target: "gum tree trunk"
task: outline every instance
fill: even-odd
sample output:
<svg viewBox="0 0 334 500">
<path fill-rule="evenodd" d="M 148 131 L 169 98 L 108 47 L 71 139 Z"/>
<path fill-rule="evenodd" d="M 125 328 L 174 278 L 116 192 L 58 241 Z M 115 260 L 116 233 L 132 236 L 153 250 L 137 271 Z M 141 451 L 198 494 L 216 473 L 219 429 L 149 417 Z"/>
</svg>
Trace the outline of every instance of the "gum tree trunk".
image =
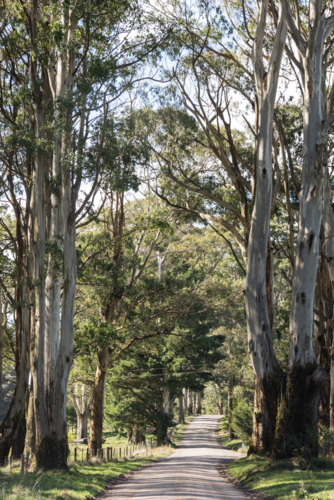
<svg viewBox="0 0 334 500">
<path fill-rule="evenodd" d="M 301 72 L 304 82 L 303 123 L 304 140 L 303 149 L 303 164 L 301 180 L 301 190 L 299 194 L 300 210 L 298 226 L 297 247 L 290 313 L 290 344 L 288 370 L 285 393 L 281 402 L 272 454 L 272 458 L 291 457 L 299 449 L 309 457 L 318 455 L 318 424 L 320 396 L 329 378 L 324 369 L 317 365 L 312 341 L 314 297 L 318 262 L 323 193 L 323 141 L 324 123 L 322 95 L 322 58 L 325 35 L 328 36 L 331 30 L 327 33 L 328 24 L 325 18 L 322 1 L 311 0 L 309 6 L 309 29 L 307 42 L 297 27 L 292 16 L 288 2 L 283 0 L 281 2 L 290 33 L 296 44 L 302 60 L 302 68 Z"/>
<path fill-rule="evenodd" d="M 74 407 L 76 412 L 77 420 L 77 439 L 87 439 L 87 428 L 88 406 L 88 396 L 86 392 L 86 388 L 84 383 L 80 389 L 77 389 L 80 393 L 75 394 L 73 389 L 72 392 L 72 399 Z"/>
<path fill-rule="evenodd" d="M 98 364 L 95 377 L 92 397 L 91 418 L 90 423 L 89 450 L 90 454 L 94 456 L 97 454 L 97 450 L 102 448 L 103 413 L 104 409 L 104 399 L 105 385 L 107 372 L 110 362 L 111 349 L 108 346 L 98 351 Z"/>
<path fill-rule="evenodd" d="M 28 429 L 29 436 L 34 436 L 34 445 L 28 445 L 27 450 L 35 449 L 37 467 L 47 469 L 66 468 L 68 454 L 66 412 L 68 378 L 72 362 L 73 340 L 73 317 L 76 283 L 75 208 L 80 182 L 80 174 L 76 178 L 76 183 L 72 184 L 71 167 L 71 145 L 72 115 L 71 106 L 64 106 L 63 100 L 67 96 L 72 96 L 75 53 L 69 46 L 76 22 L 71 16 L 73 12 L 63 4 L 59 19 L 63 29 L 63 37 L 61 47 L 47 46 L 56 59 L 56 76 L 52 68 L 35 57 L 30 57 L 30 78 L 32 87 L 35 116 L 37 140 L 43 143 L 51 140 L 54 145 L 51 164 L 51 155 L 37 151 L 34 165 L 29 226 L 29 244 L 32 263 L 32 281 L 34 285 L 34 312 L 31 324 L 31 337 L 30 364 L 33 392 L 32 400 L 34 408 L 30 410 L 28 425 L 34 425 L 35 429 Z M 38 3 L 31 3 L 29 14 L 31 20 L 30 27 L 32 40 L 36 40 L 42 27 L 38 22 Z M 53 137 L 49 137 L 46 132 L 52 105 L 54 109 L 56 118 Z M 45 181 L 51 177 L 54 185 L 50 193 Z M 48 257 L 46 261 L 46 240 L 48 244 Z M 47 198 L 51 193 L 51 202 L 49 206 Z M 47 262 L 47 271 L 45 276 L 44 267 Z M 46 59 L 51 54 L 44 54 Z"/>
<path fill-rule="evenodd" d="M 224 409 L 222 403 L 221 396 L 219 393 L 218 400 L 218 410 L 220 415 L 223 415 L 224 413 Z"/>
<path fill-rule="evenodd" d="M 269 230 L 272 202 L 272 144 L 274 109 L 279 72 L 286 38 L 286 24 L 280 10 L 270 62 L 267 71 L 264 68 L 262 51 L 264 41 L 268 2 L 264 1 L 260 5 L 257 22 L 257 26 L 252 55 L 256 90 L 256 120 L 255 199 L 248 247 L 245 297 L 249 351 L 259 387 L 255 386 L 257 398 L 257 408 L 266 408 L 266 426 L 269 436 L 269 442 L 273 441 L 275 430 L 279 385 L 278 380 L 282 373 L 274 352 L 270 329 L 270 315 L 268 311 L 267 253 Z M 256 438 L 253 447 L 264 446 L 263 429 L 256 431 Z M 255 421 L 256 427 L 259 422 Z"/>
<path fill-rule="evenodd" d="M 228 425 L 229 437 L 229 441 L 232 441 L 234 438 L 233 429 L 232 431 L 231 423 L 233 407 L 233 379 L 231 376 L 228 381 L 228 402 L 227 406 L 228 414 Z"/>
<path fill-rule="evenodd" d="M 190 389 L 188 389 L 188 406 L 187 408 L 188 414 L 193 414 L 193 405 L 192 390 Z"/>
<path fill-rule="evenodd" d="M 170 415 L 171 411 L 170 390 L 169 392 L 168 381 L 168 372 L 167 368 L 163 368 L 162 370 L 163 374 L 163 384 L 164 382 L 163 391 L 163 410 L 166 415 Z"/>
<path fill-rule="evenodd" d="M 201 391 L 198 391 L 197 394 L 197 413 L 199 416 L 202 412 L 202 408 L 201 395 Z"/>
<path fill-rule="evenodd" d="M 8 169 L 7 177 L 10 196 L 15 215 L 16 227 L 16 269 L 17 283 L 15 289 L 15 312 L 14 316 L 15 332 L 15 361 L 16 383 L 14 395 L 9 409 L 0 427 L 0 456 L 8 456 L 10 449 L 15 456 L 20 456 L 24 449 L 25 435 L 26 431 L 25 410 L 25 405 L 28 387 L 29 367 L 30 312 L 29 273 L 30 273 L 29 260 L 27 254 L 27 228 L 29 200 L 29 190 L 26 191 L 26 210 L 24 216 L 16 196 L 13 177 L 11 169 Z M 2 337 L 1 339 L 1 350 L 2 348 Z"/>
<path fill-rule="evenodd" d="M 183 403 L 184 413 L 187 413 L 188 409 L 187 393 L 187 389 L 184 388 L 183 391 Z"/>
<path fill-rule="evenodd" d="M 327 322 L 327 343 L 325 351 L 328 357 L 328 366 L 330 377 L 326 395 L 328 398 L 328 425 L 331 431 L 334 431 L 334 338 L 333 331 L 334 327 L 333 314 L 333 302 L 334 292 L 333 288 L 334 278 L 334 240 L 332 236 L 334 233 L 334 215 L 331 202 L 332 198 L 331 193 L 331 185 L 327 166 L 325 163 L 324 168 L 324 179 L 323 214 L 323 225 L 324 231 L 323 250 L 326 256 L 325 262 L 328 275 L 327 283 L 330 288 L 326 296 L 326 302 L 332 305 L 332 310 L 327 314 L 332 320 Z"/>
<path fill-rule="evenodd" d="M 184 416 L 183 403 L 183 399 L 182 392 L 179 397 L 179 411 L 178 422 L 179 424 L 184 423 Z"/>
</svg>

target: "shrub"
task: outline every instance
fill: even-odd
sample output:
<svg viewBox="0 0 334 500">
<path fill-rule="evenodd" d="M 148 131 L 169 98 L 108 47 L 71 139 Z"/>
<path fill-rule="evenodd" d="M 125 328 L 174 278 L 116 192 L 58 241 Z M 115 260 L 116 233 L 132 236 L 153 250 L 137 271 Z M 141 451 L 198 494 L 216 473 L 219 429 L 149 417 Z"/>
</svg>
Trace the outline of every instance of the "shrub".
<svg viewBox="0 0 334 500">
<path fill-rule="evenodd" d="M 70 431 L 68 434 L 68 444 L 71 444 L 75 438 L 75 437 Z"/>
<path fill-rule="evenodd" d="M 235 408 L 232 413 L 231 426 L 234 433 L 236 437 L 243 440 L 244 442 L 248 442 L 250 438 L 252 433 L 253 423 L 253 408 L 248 405 L 244 402 L 240 402 Z"/>
<path fill-rule="evenodd" d="M 319 456 L 323 458 L 332 458 L 334 455 L 334 432 L 329 430 L 329 428 L 322 426 L 319 430 Z"/>
</svg>

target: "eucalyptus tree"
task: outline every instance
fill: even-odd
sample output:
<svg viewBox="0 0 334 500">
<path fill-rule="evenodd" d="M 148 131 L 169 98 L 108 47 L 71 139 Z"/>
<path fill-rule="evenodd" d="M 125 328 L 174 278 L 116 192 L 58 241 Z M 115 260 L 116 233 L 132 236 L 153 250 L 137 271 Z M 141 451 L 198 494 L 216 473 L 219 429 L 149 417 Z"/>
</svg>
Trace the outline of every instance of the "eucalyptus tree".
<svg viewBox="0 0 334 500">
<path fill-rule="evenodd" d="M 273 125 L 276 94 L 287 29 L 281 13 L 269 8 L 269 4 L 263 4 L 258 14 L 252 13 L 254 17 L 251 40 L 238 16 L 239 9 L 232 16 L 230 7 L 225 8 L 229 16 L 228 21 L 213 1 L 201 4 L 203 16 L 199 17 L 189 11 L 181 2 L 172 9 L 164 10 L 164 16 L 178 21 L 182 27 L 180 35 L 184 49 L 172 75 L 175 87 L 174 91 L 183 107 L 174 112 L 167 108 L 160 111 L 162 123 L 151 142 L 155 164 L 168 180 L 160 182 L 155 192 L 177 211 L 198 218 L 207 223 L 229 242 L 229 233 L 239 247 L 238 251 L 230 241 L 231 248 L 241 269 L 246 273 L 252 213 L 256 206 L 257 184 L 257 165 L 262 164 L 262 179 L 266 185 L 264 192 L 270 201 L 270 211 L 274 213 L 281 184 L 281 171 L 273 141 Z M 266 404 L 259 386 L 255 392 L 262 421 L 253 420 L 262 432 L 254 445 L 255 449 L 268 449 L 274 434 L 276 407 L 271 413 L 265 408 Z M 273 289 L 273 247 L 268 233 L 270 216 L 264 225 L 267 229 L 256 237 L 259 244 L 268 246 L 265 252 L 266 271 L 264 276 L 271 328 L 274 322 Z M 246 131 L 237 131 L 233 124 L 237 114 L 233 110 L 237 100 L 250 108 L 255 124 L 254 128 L 245 117 Z M 183 122 L 188 125 L 187 133 L 182 128 Z M 174 142 L 175 132 L 180 140 Z M 243 259 L 238 258 L 239 248 Z M 233 30 L 238 39 L 232 38 Z"/>
<path fill-rule="evenodd" d="M 3 318 L 3 333 L 1 343 L 1 365 L 3 356 L 9 363 L 4 363 L 8 371 L 15 369 L 16 379 L 16 385 L 12 401 L 8 411 L 0 426 L 0 449 L 3 456 L 7 456 L 10 450 L 17 456 L 23 453 L 26 425 L 25 410 L 29 371 L 29 328 L 30 322 L 29 299 L 29 287 L 26 252 L 27 252 L 26 228 L 28 217 L 23 212 L 13 180 L 12 171 L 8 169 L 7 174 L 9 199 L 14 204 L 14 214 L 7 209 L 9 203 L 4 203 L 1 208 L 0 235 L 1 258 L 0 265 L 0 281 L 2 300 L 4 305 Z"/>
<path fill-rule="evenodd" d="M 136 69 L 164 38 L 161 33 L 150 30 L 148 18 L 144 16 L 142 6 L 135 2 L 108 3 L 85 0 L 77 2 L 12 2 L 4 12 L 1 33 L 1 120 L 5 123 L 3 163 L 13 175 L 16 192 L 24 190 L 27 203 L 25 214 L 27 221 L 23 226 L 26 245 L 24 268 L 30 288 L 30 297 L 24 302 L 32 305 L 30 328 L 30 367 L 33 383 L 28 428 L 27 452 L 36 454 L 36 463 L 47 468 L 65 467 L 67 454 L 66 407 L 67 382 L 72 361 L 73 317 L 76 281 L 76 228 L 93 208 L 93 202 L 99 188 L 104 142 L 113 107 L 121 105 L 120 96 L 133 84 Z M 19 151 L 24 169 L 15 169 Z M 88 186 L 84 195 L 80 195 L 83 185 Z M 15 210 L 15 198 L 12 202 Z"/>
<path fill-rule="evenodd" d="M 290 338 L 289 364 L 284 401 L 284 411 L 280 412 L 273 452 L 274 456 L 291 455 L 293 436 L 309 431 L 317 433 L 319 398 L 328 378 L 326 372 L 317 365 L 312 341 L 314 292 L 318 261 L 322 212 L 328 215 L 328 185 L 325 199 L 323 195 L 323 157 L 327 134 L 334 121 L 331 99 L 332 92 L 326 93 L 329 98 L 324 99 L 323 90 L 327 77 L 328 59 L 332 45 L 331 33 L 334 26 L 334 18 L 324 6 L 322 1 L 315 0 L 310 2 L 308 9 L 305 13 L 296 3 L 294 17 L 288 3 L 284 1 L 280 2 L 289 30 L 289 34 L 295 45 L 299 58 L 294 60 L 300 75 L 300 79 L 303 89 L 303 163 L 299 196 L 300 208 L 298 227 L 296 259 L 292 291 L 289 334 Z M 317 440 L 310 444 L 311 453 L 317 454 Z M 306 22 L 308 26 L 307 32 L 303 29 Z M 328 217 L 325 217 L 326 225 L 328 229 Z M 282 438 L 286 445 L 282 448 Z M 323 211 L 323 199 L 325 204 Z"/>
</svg>

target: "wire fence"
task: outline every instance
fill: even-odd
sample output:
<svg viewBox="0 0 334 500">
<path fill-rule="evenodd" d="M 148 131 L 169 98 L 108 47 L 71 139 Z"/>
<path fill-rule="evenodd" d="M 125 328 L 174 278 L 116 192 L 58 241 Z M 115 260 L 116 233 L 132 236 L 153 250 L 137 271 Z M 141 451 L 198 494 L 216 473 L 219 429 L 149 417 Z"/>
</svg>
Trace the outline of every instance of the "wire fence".
<svg viewBox="0 0 334 500">
<path fill-rule="evenodd" d="M 125 446 L 109 447 L 99 448 L 95 454 L 90 451 L 88 447 L 76 447 L 69 450 L 68 461 L 76 463 L 79 462 L 88 462 L 91 460 L 103 462 L 107 463 L 121 460 L 130 459 L 143 452 L 147 457 L 153 453 L 153 449 L 157 447 L 157 443 L 155 439 L 149 438 L 145 441 L 138 444 L 129 444 Z M 33 456 L 27 454 L 23 454 L 20 456 L 0 456 L 0 468 L 6 468 L 8 473 L 13 473 L 15 468 L 15 473 L 25 474 L 33 470 Z"/>
</svg>

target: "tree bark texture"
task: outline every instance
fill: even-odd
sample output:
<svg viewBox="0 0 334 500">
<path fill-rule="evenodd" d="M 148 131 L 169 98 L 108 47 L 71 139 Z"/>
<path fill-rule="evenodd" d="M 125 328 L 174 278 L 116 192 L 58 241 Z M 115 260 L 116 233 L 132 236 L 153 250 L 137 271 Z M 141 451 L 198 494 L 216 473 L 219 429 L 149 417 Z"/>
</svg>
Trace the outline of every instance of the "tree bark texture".
<svg viewBox="0 0 334 500">
<path fill-rule="evenodd" d="M 167 367 L 162 369 L 163 375 L 163 410 L 166 415 L 170 415 L 171 411 L 170 391 L 168 385 L 168 371 Z"/>
<path fill-rule="evenodd" d="M 279 70 L 283 53 L 287 28 L 280 9 L 276 33 L 268 71 L 264 70 L 262 53 L 268 5 L 266 1 L 261 3 L 258 15 L 256 35 L 253 47 L 253 62 L 256 90 L 256 118 L 255 199 L 249 240 L 245 294 L 249 351 L 254 369 L 267 411 L 266 416 L 270 420 L 266 427 L 271 430 L 276 419 L 278 389 L 277 378 L 282 372 L 274 352 L 270 329 L 270 316 L 268 312 L 267 293 L 268 286 L 267 275 L 267 252 L 272 199 L 272 143 L 274 110 Z M 256 432 L 256 438 L 254 444 L 259 442 L 263 434 L 262 430 Z"/>
<path fill-rule="evenodd" d="M 198 391 L 197 394 L 197 408 L 196 412 L 199 416 L 202 412 L 202 404 L 201 391 Z"/>
<path fill-rule="evenodd" d="M 187 410 L 188 414 L 193 414 L 193 403 L 192 390 L 190 389 L 188 389 L 188 403 Z"/>
<path fill-rule="evenodd" d="M 228 411 L 228 425 L 229 437 L 229 441 L 233 441 L 234 437 L 233 431 L 231 425 L 233 406 L 233 386 L 234 386 L 232 377 L 230 377 L 228 383 L 228 403 L 227 407 Z"/>
<path fill-rule="evenodd" d="M 179 424 L 184 423 L 184 416 L 183 403 L 183 399 L 182 392 L 179 397 L 179 411 L 178 422 Z"/>
<path fill-rule="evenodd" d="M 317 366 L 313 343 L 313 326 L 314 294 L 316 281 L 319 251 L 321 223 L 323 207 L 323 132 L 324 124 L 322 87 L 324 38 L 327 31 L 327 23 L 321 1 L 311 0 L 309 7 L 309 25 L 313 28 L 309 30 L 307 41 L 303 38 L 292 17 L 289 4 L 286 0 L 281 0 L 281 4 L 291 35 L 297 46 L 302 62 L 301 73 L 304 85 L 303 104 L 303 163 L 299 196 L 300 205 L 297 240 L 297 247 L 291 299 L 289 336 L 290 344 L 288 370 L 285 390 L 281 398 L 277 421 L 275 439 L 272 451 L 272 458 L 290 457 L 299 450 L 310 457 L 317 456 L 317 440 L 319 409 L 319 404 L 322 392 L 328 381 L 328 376 L 324 369 Z"/>
<path fill-rule="evenodd" d="M 98 449 L 102 448 L 103 413 L 104 409 L 104 397 L 106 376 L 110 361 L 110 356 L 111 352 L 109 347 L 107 346 L 98 351 L 98 364 L 95 376 L 92 398 L 91 416 L 90 425 L 90 432 L 88 448 L 91 455 L 95 456 Z"/>
<path fill-rule="evenodd" d="M 88 396 L 86 392 L 86 388 L 84 384 L 80 388 L 76 387 L 76 394 L 72 389 L 72 399 L 74 407 L 76 412 L 77 420 L 77 439 L 87 439 L 88 424 L 87 420 L 88 414 Z"/>
<path fill-rule="evenodd" d="M 71 149 L 72 114 L 70 106 L 64 107 L 63 100 L 72 93 L 75 56 L 74 51 L 69 46 L 76 20 L 70 19 L 72 10 L 62 5 L 61 22 L 63 29 L 62 50 L 55 51 L 56 57 L 56 75 L 49 69 L 40 65 L 38 58 L 30 57 L 30 78 L 32 87 L 36 127 L 36 139 L 42 143 L 51 139 L 46 133 L 49 108 L 54 108 L 57 119 L 52 140 L 54 147 L 52 155 L 37 150 L 34 163 L 29 226 L 29 245 L 32 264 L 32 281 L 34 285 L 34 313 L 31 321 L 30 350 L 30 366 L 33 384 L 34 419 L 28 419 L 28 425 L 35 425 L 35 431 L 29 430 L 30 435 L 35 434 L 36 465 L 45 469 L 66 468 L 68 452 L 66 415 L 67 393 L 67 383 L 72 362 L 73 340 L 73 317 L 76 282 L 75 207 L 79 187 L 72 184 L 70 157 Z M 32 3 L 30 9 L 31 23 L 30 27 L 32 40 L 39 36 L 38 11 L 37 3 Z M 50 194 L 46 182 L 50 174 L 57 187 Z M 47 261 L 47 273 L 43 273 Z M 51 203 L 46 197 L 51 194 Z M 76 180 L 80 184 L 80 175 Z"/>
</svg>

